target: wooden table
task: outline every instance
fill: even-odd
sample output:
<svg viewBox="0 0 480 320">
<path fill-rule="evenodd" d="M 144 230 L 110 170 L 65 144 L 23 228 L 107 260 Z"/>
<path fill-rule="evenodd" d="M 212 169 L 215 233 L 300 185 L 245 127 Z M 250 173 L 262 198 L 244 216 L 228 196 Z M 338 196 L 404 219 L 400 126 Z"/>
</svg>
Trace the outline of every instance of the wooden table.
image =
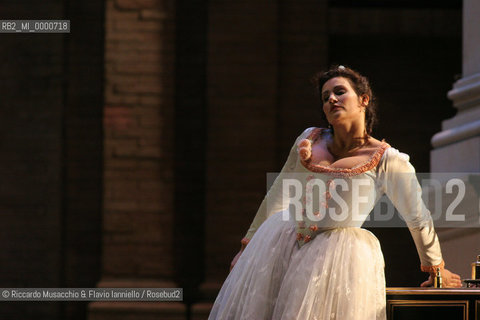
<svg viewBox="0 0 480 320">
<path fill-rule="evenodd" d="M 480 288 L 452 288 L 438 289 L 434 288 L 404 287 L 392 287 L 386 289 L 387 297 L 387 318 L 390 320 L 423 320 L 427 319 L 444 320 L 455 320 L 459 319 L 470 320 L 480 320 Z"/>
</svg>

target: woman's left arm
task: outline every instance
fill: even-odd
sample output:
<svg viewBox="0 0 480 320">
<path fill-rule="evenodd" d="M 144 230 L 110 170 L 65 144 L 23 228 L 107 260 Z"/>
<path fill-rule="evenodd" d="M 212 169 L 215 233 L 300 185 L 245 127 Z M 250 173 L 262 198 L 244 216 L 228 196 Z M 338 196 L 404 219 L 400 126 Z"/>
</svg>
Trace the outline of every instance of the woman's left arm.
<svg viewBox="0 0 480 320">
<path fill-rule="evenodd" d="M 451 272 L 444 268 L 445 264 L 443 260 L 438 237 L 435 231 L 432 218 L 422 199 L 422 191 L 415 174 L 415 170 L 409 161 L 408 155 L 399 152 L 395 149 L 389 147 L 386 161 L 384 163 L 384 191 L 395 206 L 406 222 L 415 243 L 421 262 L 421 270 L 430 274 L 429 280 L 425 281 L 421 286 L 427 286 L 432 284 L 437 269 L 440 268 L 445 287 L 461 287 L 460 276 Z"/>
</svg>

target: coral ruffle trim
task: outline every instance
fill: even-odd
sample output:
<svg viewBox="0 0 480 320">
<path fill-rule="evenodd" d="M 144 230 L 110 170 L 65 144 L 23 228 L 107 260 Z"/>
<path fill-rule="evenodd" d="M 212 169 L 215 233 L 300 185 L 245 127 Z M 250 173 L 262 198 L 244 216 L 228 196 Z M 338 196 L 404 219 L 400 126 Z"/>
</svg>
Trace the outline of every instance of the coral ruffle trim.
<svg viewBox="0 0 480 320">
<path fill-rule="evenodd" d="M 387 149 L 391 146 L 387 143 L 382 141 L 382 145 L 375 151 L 367 161 L 352 168 L 335 168 L 330 166 L 326 166 L 312 163 L 310 157 L 307 159 L 300 158 L 302 165 L 307 169 L 314 172 L 324 173 L 336 176 L 351 176 L 360 174 L 368 171 L 376 167 L 380 161 L 386 149 Z M 320 128 L 315 128 L 310 134 L 307 138 L 313 142 L 316 138 L 324 129 Z"/>
<path fill-rule="evenodd" d="M 241 241 L 241 244 L 246 246 L 249 242 L 251 240 L 247 238 L 243 238 Z"/>
<path fill-rule="evenodd" d="M 431 266 L 427 266 L 421 265 L 421 269 L 423 272 L 427 272 L 433 274 L 436 272 L 437 268 L 440 268 L 440 270 L 443 270 L 445 266 L 445 263 L 442 259 L 442 262 L 438 265 Z"/>
</svg>

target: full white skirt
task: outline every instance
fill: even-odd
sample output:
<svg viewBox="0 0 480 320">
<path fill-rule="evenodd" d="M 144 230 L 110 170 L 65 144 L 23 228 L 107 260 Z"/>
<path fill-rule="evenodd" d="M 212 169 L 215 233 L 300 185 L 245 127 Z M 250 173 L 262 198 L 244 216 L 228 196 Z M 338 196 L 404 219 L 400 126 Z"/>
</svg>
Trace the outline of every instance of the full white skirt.
<svg viewBox="0 0 480 320">
<path fill-rule="evenodd" d="M 378 240 L 371 232 L 360 228 L 338 228 L 319 233 L 312 241 L 299 248 L 296 242 L 295 221 L 282 221 L 282 212 L 273 215 L 262 224 L 253 237 L 224 283 L 209 316 L 209 320 L 219 319 L 240 320 L 287 320 L 299 319 L 303 320 L 350 319 L 359 320 L 386 319 L 384 261 Z"/>
</svg>

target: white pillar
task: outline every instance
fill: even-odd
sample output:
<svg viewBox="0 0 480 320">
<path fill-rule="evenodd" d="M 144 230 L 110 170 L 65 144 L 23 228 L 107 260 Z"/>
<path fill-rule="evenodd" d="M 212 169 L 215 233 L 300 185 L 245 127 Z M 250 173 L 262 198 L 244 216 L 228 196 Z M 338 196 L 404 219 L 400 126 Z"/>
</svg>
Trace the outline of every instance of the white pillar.
<svg viewBox="0 0 480 320">
<path fill-rule="evenodd" d="M 431 153 L 431 173 L 444 172 L 457 172 L 461 178 L 468 179 L 468 173 L 480 173 L 480 24 L 478 18 L 480 14 L 480 0 L 463 0 L 463 29 L 462 78 L 455 82 L 452 89 L 448 93 L 448 98 L 453 101 L 453 105 L 459 111 L 453 118 L 446 120 L 442 123 L 442 131 L 433 136 L 432 143 L 434 149 Z M 447 266 L 451 270 L 458 273 L 464 278 L 470 278 L 470 264 L 480 252 L 480 228 L 439 228 L 437 231 L 442 244 L 442 249 Z M 478 214 L 478 208 L 472 209 L 472 214 Z"/>
</svg>

